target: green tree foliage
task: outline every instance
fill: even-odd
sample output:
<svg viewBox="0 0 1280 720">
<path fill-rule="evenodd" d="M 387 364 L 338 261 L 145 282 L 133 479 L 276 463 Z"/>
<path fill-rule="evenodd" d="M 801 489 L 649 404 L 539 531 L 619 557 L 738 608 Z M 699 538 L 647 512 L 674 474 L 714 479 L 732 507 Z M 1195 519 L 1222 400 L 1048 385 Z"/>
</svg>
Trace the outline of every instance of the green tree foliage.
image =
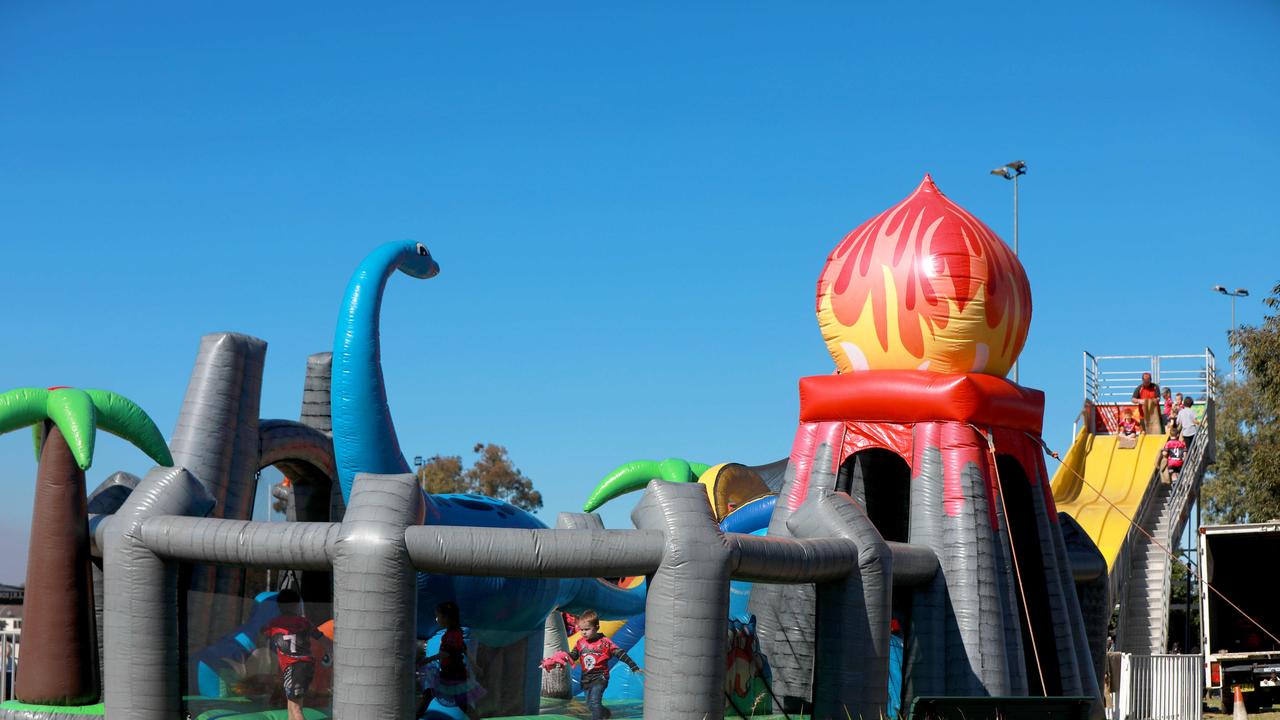
<svg viewBox="0 0 1280 720">
<path fill-rule="evenodd" d="M 1235 329 L 1231 335 L 1233 358 L 1244 372 L 1240 382 L 1227 384 L 1220 396 L 1217 412 L 1217 462 L 1211 478 L 1205 482 L 1203 499 L 1208 520 L 1215 523 L 1259 522 L 1280 518 L 1280 365 L 1280 283 L 1264 302 L 1271 312 L 1258 327 L 1245 326 Z"/>
<path fill-rule="evenodd" d="M 435 456 L 428 459 L 418 470 L 418 482 L 429 493 L 462 493 L 477 494 L 504 500 L 517 507 L 530 511 L 541 509 L 543 503 L 541 494 L 533 488 L 532 481 L 513 465 L 504 446 L 493 444 L 477 443 L 472 450 L 479 456 L 471 467 L 464 469 L 461 456 Z"/>
</svg>

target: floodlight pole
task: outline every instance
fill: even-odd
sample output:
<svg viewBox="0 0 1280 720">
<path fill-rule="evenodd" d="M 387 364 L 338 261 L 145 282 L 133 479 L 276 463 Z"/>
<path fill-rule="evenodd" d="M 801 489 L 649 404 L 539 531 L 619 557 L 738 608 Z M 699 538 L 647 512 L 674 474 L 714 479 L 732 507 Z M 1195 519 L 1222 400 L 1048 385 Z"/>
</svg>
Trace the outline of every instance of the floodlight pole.
<svg viewBox="0 0 1280 720">
<path fill-rule="evenodd" d="M 1212 289 L 1230 298 L 1231 304 L 1231 325 L 1228 331 L 1228 341 L 1230 346 L 1232 334 L 1236 328 L 1236 299 L 1240 297 L 1247 297 L 1249 294 L 1248 290 L 1243 288 L 1238 288 L 1233 291 L 1228 291 L 1225 286 L 1219 285 L 1215 285 Z M 1232 372 L 1231 376 L 1233 385 L 1237 382 L 1237 364 L 1233 353 L 1232 352 L 1231 363 Z"/>
<path fill-rule="evenodd" d="M 1006 164 L 999 168 L 992 170 L 991 174 L 999 176 L 1007 180 L 1013 180 L 1014 188 L 1014 249 L 1015 257 L 1019 257 L 1019 193 L 1018 178 L 1026 173 L 1026 165 L 1024 161 L 1018 160 Z M 1019 361 L 1015 359 L 1013 367 L 1014 383 L 1020 385 Z"/>
</svg>

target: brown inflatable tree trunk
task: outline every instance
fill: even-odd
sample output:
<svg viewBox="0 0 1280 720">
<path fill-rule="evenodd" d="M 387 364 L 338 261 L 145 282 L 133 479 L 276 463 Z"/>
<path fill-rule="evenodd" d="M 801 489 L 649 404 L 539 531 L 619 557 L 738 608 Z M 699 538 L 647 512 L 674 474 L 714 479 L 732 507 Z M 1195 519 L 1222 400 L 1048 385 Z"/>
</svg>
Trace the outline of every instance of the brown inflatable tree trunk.
<svg viewBox="0 0 1280 720">
<path fill-rule="evenodd" d="M 29 550 L 21 653 L 15 690 L 16 697 L 24 703 L 63 706 L 97 703 L 99 694 L 85 478 L 58 427 L 46 421 L 37 479 Z"/>
</svg>

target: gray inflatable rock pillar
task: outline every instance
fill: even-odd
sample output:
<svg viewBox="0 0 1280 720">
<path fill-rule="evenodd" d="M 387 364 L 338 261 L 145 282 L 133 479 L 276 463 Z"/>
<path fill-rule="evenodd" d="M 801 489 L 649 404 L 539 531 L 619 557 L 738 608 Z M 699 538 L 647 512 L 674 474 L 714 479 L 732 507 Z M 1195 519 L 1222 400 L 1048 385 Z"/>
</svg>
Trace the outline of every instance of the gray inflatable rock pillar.
<svg viewBox="0 0 1280 720">
<path fill-rule="evenodd" d="M 945 619 L 947 611 L 946 579 L 941 571 L 929 583 L 915 590 L 912 596 L 910 625 L 906 637 L 904 677 L 905 697 L 945 695 Z M 942 544 L 943 488 L 941 482 L 928 482 L 924 480 L 940 473 L 942 455 L 936 446 L 916 451 L 913 461 L 913 477 L 910 490 L 909 538 L 912 543 L 937 550 Z M 913 443 L 917 448 L 923 439 L 918 425 L 913 431 Z"/>
<path fill-rule="evenodd" d="M 300 419 L 301 423 L 318 431 L 332 439 L 331 393 L 332 371 L 332 352 L 324 352 L 308 355 Z M 335 469 L 335 479 L 329 492 L 329 521 L 340 522 L 345 511 L 345 505 L 340 487 L 337 482 Z M 330 441 L 330 452 L 332 455 L 332 445 Z"/>
<path fill-rule="evenodd" d="M 118 471 L 111 475 L 89 494 L 87 507 L 89 515 L 108 516 L 118 511 L 134 488 L 141 482 L 141 478 L 128 472 Z M 91 565 L 94 594 L 95 625 L 97 636 L 98 668 L 100 672 L 103 667 L 104 657 L 103 637 L 104 581 L 102 570 L 103 557 L 99 556 L 92 558 Z M 92 546 L 97 545 L 90 537 Z M 91 536 L 94 532 L 91 525 Z M 101 686 L 101 676 L 98 684 Z"/>
<path fill-rule="evenodd" d="M 202 484 L 183 468 L 156 468 L 149 472 L 110 521 L 103 534 L 104 578 L 105 582 L 104 637 L 105 643 L 104 698 L 108 720 L 170 720 L 179 717 L 181 705 L 178 635 L 176 567 L 158 558 L 143 543 L 140 530 L 145 519 L 160 515 L 205 515 L 215 503 Z"/>
<path fill-rule="evenodd" d="M 549 614 L 545 622 L 544 635 L 543 658 L 549 658 L 559 652 L 569 651 L 566 626 L 562 615 L 558 610 Z M 549 698 L 566 699 L 571 698 L 572 692 L 569 666 L 562 665 L 544 673 L 542 677 L 541 695 Z"/>
<path fill-rule="evenodd" d="M 996 570 L 996 576 L 1002 608 L 1005 642 L 1006 665 L 1009 673 L 1010 694 L 1016 696 L 1029 694 L 1029 684 L 1026 670 L 1017 583 L 1013 559 L 1013 550 L 1007 513 L 1002 498 L 995 502 L 997 521 L 996 541 L 993 548 Z"/>
<path fill-rule="evenodd" d="M 216 333 L 203 336 L 170 447 L 176 465 L 185 467 L 204 484 L 216 503 L 213 517 L 243 520 L 251 519 L 259 454 L 259 414 L 262 380 L 267 344 L 263 340 L 235 333 Z M 192 567 L 187 608 L 188 643 L 199 649 L 239 624 L 245 572 L 242 568 L 203 566 Z M 215 600 L 222 604 L 215 613 L 213 606 Z"/>
<path fill-rule="evenodd" d="M 356 479 L 347 512 L 334 548 L 334 611 L 335 615 L 333 716 L 347 720 L 409 720 L 415 713 L 414 670 L 416 597 L 416 574 L 405 545 L 405 528 L 422 523 L 424 511 L 422 497 L 413 475 L 359 475 Z"/>
<path fill-rule="evenodd" d="M 558 606 L 545 620 L 543 659 L 549 658 L 556 653 L 569 651 L 567 629 L 560 609 Z M 541 695 L 546 697 L 567 699 L 572 696 L 571 674 L 568 666 L 561 665 L 542 674 L 541 683 Z M 597 514 L 562 512 L 557 515 L 556 529 L 603 529 L 603 523 Z"/>
<path fill-rule="evenodd" d="M 1076 521 L 1069 514 L 1058 512 L 1059 525 L 1072 565 L 1077 601 L 1080 608 L 1097 686 L 1102 686 L 1106 652 L 1107 632 L 1111 615 L 1108 577 L 1105 557 Z M 1086 561 L 1077 563 L 1077 558 L 1087 561 L 1088 566 L 1099 567 L 1101 571 L 1086 578 L 1080 577 L 1080 568 L 1076 565 L 1085 565 Z"/>
<path fill-rule="evenodd" d="M 301 417 L 301 422 L 328 435 L 332 435 L 331 407 L 330 396 L 331 392 L 332 352 L 322 352 L 308 356 L 304 386 Z"/>
<path fill-rule="evenodd" d="M 915 696 L 927 694 L 974 696 L 1011 694 L 1012 686 L 1006 628 L 1011 612 L 1004 601 L 996 548 L 998 537 L 992 522 L 997 509 L 988 493 L 989 464 L 985 441 L 974 428 L 964 424 L 928 422 L 915 425 L 911 515 L 911 542 L 928 546 L 938 554 L 945 589 L 935 583 L 918 591 L 913 601 L 912 648 L 920 653 L 913 661 L 910 691 Z"/>
<path fill-rule="evenodd" d="M 839 537 L 852 541 L 857 547 L 858 567 L 843 579 L 817 585 L 817 613 L 812 635 L 817 638 L 813 696 L 813 716 L 817 718 L 855 717 L 882 718 L 886 708 L 893 573 L 892 552 L 864 511 L 847 494 L 829 494 L 811 499 L 791 517 L 789 525 L 794 535 L 803 538 Z M 830 450 L 825 444 L 819 455 Z"/>
<path fill-rule="evenodd" d="M 1104 710 L 1101 688 L 1094 671 L 1095 667 L 1079 601 L 1076 594 L 1076 585 L 1062 532 L 1049 488 L 1047 473 L 1038 454 L 1021 461 L 1031 466 L 1023 468 L 1033 484 L 1032 496 L 1041 530 L 1041 544 L 1051 609 L 1058 638 L 1057 643 L 1064 693 L 1091 697 L 1095 700 L 1093 711 L 1094 717 L 1101 717 Z"/>
<path fill-rule="evenodd" d="M 733 553 L 712 516 L 705 489 L 697 484 L 674 484 L 654 480 L 632 514 L 633 523 L 640 529 L 663 531 L 666 540 L 661 564 L 650 580 L 646 603 L 646 629 L 644 706 L 646 716 L 668 720 L 716 720 L 723 717 L 725 706 L 724 690 L 729 584 Z"/>
<path fill-rule="evenodd" d="M 768 659 L 773 676 L 772 689 L 780 711 L 801 711 L 810 698 L 814 651 L 814 642 L 811 630 L 814 619 L 816 596 L 813 584 L 779 585 L 755 584 L 750 592 L 749 612 L 757 617 L 757 634 L 762 654 Z M 775 509 L 770 519 L 768 535 L 774 537 L 792 537 L 787 523 L 793 511 L 809 496 L 815 469 L 827 472 L 834 484 L 834 468 L 829 466 L 831 456 L 827 456 L 827 467 L 814 457 L 823 442 L 834 447 L 843 428 L 843 423 L 802 423 L 797 430 Z"/>
</svg>

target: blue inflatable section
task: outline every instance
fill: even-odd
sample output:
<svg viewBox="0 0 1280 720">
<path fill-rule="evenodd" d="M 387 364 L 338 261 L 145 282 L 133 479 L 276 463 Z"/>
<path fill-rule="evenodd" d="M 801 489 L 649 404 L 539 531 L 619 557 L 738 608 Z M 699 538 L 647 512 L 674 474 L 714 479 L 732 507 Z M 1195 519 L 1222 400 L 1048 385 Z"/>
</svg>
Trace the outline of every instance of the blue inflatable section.
<svg viewBox="0 0 1280 720">
<path fill-rule="evenodd" d="M 726 517 L 720 524 L 722 531 L 764 536 L 777 499 L 775 495 L 769 495 L 745 504 Z M 627 666 L 616 661 L 611 661 L 610 682 L 605 692 L 605 698 L 612 700 L 639 700 L 643 698 L 644 677 L 632 673 Z M 613 641 L 642 667 L 644 662 L 644 639 L 645 615 L 641 614 L 632 618 L 613 635 Z M 745 623 L 749 622 L 750 615 L 748 606 L 752 584 L 747 582 L 731 581 L 729 618 Z M 574 695 L 580 692 L 580 670 L 575 667 L 572 676 Z"/>
<path fill-rule="evenodd" d="M 382 373 L 380 350 L 380 311 L 387 282 L 397 271 L 419 279 L 434 277 L 440 268 L 423 244 L 407 240 L 382 244 L 361 261 L 345 290 L 334 336 L 331 394 L 332 435 L 340 489 L 347 502 L 357 473 L 411 473 L 398 443 Z M 620 591 L 584 586 L 581 582 L 550 579 L 418 576 L 418 637 L 427 638 L 437 631 L 433 613 L 440 602 L 453 599 L 461 609 L 462 620 L 486 645 L 505 646 L 543 628 L 544 618 L 562 601 L 590 602 L 603 617 L 625 617 L 643 610 L 644 598 Z M 533 515 L 496 499 L 469 495 L 423 495 L 425 525 L 536 529 L 547 527 Z"/>
<path fill-rule="evenodd" d="M 194 694 L 206 697 L 223 697 L 226 693 L 219 674 L 231 670 L 231 663 L 244 663 L 255 649 L 262 646 L 261 632 L 269 622 L 281 614 L 276 601 L 277 592 L 265 592 L 257 595 L 247 621 L 226 635 L 200 650 L 192 653 L 189 659 L 190 685 L 194 690 Z"/>
</svg>

